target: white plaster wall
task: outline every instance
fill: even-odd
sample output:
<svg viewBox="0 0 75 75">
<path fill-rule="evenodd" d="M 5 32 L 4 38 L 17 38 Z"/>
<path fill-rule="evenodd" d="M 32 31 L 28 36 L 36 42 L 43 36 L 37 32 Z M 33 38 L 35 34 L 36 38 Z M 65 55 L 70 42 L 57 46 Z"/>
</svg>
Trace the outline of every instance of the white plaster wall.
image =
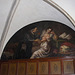
<svg viewBox="0 0 75 75">
<path fill-rule="evenodd" d="M 6 21 L 10 11 L 13 1 L 14 0 L 0 0 L 0 40 L 1 38 L 1 37 L 3 30 L 5 26 Z"/>
<path fill-rule="evenodd" d="M 54 1 L 56 3 L 66 11 L 74 20 L 75 22 L 75 9 L 74 11 L 75 7 L 75 0 L 51 0 Z"/>
<path fill-rule="evenodd" d="M 30 0 L 32 1 L 28 0 L 20 0 L 20 1 L 19 5 L 15 13 L 10 26 L 9 30 L 4 43 L 3 47 L 0 51 L 0 56 L 5 46 L 8 41 L 14 34 L 16 32 L 23 27 L 31 23 L 33 23 L 39 21 L 47 20 L 60 22 L 65 24 L 72 28 L 74 31 L 75 29 L 71 22 L 61 13 L 56 9 L 48 4 L 42 0 Z M 67 4 L 68 0 L 67 1 L 63 3 L 61 7 L 66 4 Z M 66 7 L 66 6 L 64 6 L 64 10 Z M 9 1 L 7 0 L 6 1 L 10 2 L 10 0 Z M 69 7 L 73 6 L 71 5 L 72 6 L 68 6 Z M 8 5 L 7 8 L 9 7 Z M 9 9 L 8 12 L 9 14 Z M 71 9 L 70 11 L 72 11 Z M 1 28 L 1 24 L 0 26 Z"/>
</svg>

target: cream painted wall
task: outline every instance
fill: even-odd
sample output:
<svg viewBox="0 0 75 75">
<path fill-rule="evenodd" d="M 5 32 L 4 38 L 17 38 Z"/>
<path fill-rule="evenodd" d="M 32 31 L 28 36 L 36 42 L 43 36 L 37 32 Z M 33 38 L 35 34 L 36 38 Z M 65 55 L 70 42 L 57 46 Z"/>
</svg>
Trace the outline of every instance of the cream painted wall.
<svg viewBox="0 0 75 75">
<path fill-rule="evenodd" d="M 40 21 L 47 20 L 60 22 L 65 24 L 72 28 L 74 31 L 75 29 L 71 22 L 61 13 L 56 9 L 48 4 L 42 0 L 31 0 L 33 1 L 27 0 L 20 0 L 20 2 L 13 17 L 12 22 L 11 22 L 9 30 L 3 44 L 3 46 L 0 50 L 0 57 L 5 46 L 8 41 L 15 33 L 16 32 L 23 27 L 29 24 Z M 7 10 L 7 13 L 9 13 L 11 7 L 10 3 L 11 5 L 12 1 L 13 0 L 9 1 L 11 0 L 6 0 L 8 1 L 7 5 L 9 6 L 3 5 L 4 2 L 0 3 L 5 7 L 10 9 Z M 3 21 L 1 22 L 5 24 L 2 25 L 5 25 L 6 19 L 8 14 L 3 17 L 6 17 L 4 22 Z M 61 7 L 66 4 L 67 4 L 68 1 L 67 1 L 63 3 Z M 70 7 L 73 5 L 71 4 L 70 6 L 70 3 L 67 7 L 71 8 Z M 66 6 L 64 6 L 64 10 L 66 8 Z M 73 8 L 73 12 L 74 14 L 74 10 Z M 0 18 L 2 21 L 3 19 Z M 1 24 L 0 27 L 2 27 Z M 3 30 L 4 29 L 0 30 L 3 31 Z M 2 11 L 4 11 L 3 9 Z M 70 11 L 72 11 L 71 9 Z M 1 13 L 0 15 L 1 17 Z M 0 35 L 1 37 L 1 33 Z"/>
</svg>

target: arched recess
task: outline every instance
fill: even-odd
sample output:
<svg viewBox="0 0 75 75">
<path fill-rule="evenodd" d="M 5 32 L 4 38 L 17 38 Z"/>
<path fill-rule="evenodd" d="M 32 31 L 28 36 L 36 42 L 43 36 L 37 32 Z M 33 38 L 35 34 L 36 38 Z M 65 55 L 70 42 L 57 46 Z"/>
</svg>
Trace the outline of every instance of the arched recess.
<svg viewBox="0 0 75 75">
<path fill-rule="evenodd" d="M 41 21 L 29 24 L 22 28 L 13 35 L 8 42 L 7 45 L 6 45 L 1 58 L 2 60 L 15 59 L 28 59 L 41 58 L 54 57 L 71 56 L 75 56 L 75 50 L 74 52 L 75 46 L 75 34 L 74 30 L 69 27 L 66 25 L 58 22 L 45 20 L 46 21 Z M 51 31 L 48 30 L 52 29 L 51 30 Z"/>
<path fill-rule="evenodd" d="M 3 47 L 5 40 L 6 36 L 8 32 L 11 21 L 13 17 L 12 15 L 14 15 L 13 11 L 14 12 L 15 11 L 19 1 L 21 0 L 15 0 L 14 5 L 13 3 L 14 6 L 11 12 L 10 13 L 9 17 L 7 21 L 5 29 L 3 33 L 3 35 L 1 39 L 0 47 L 1 51 L 0 53 L 2 53 Z M 73 23 L 72 21 L 71 23 Z M 52 4 L 52 3 L 51 2 L 51 4 Z M 54 6 L 55 6 L 55 5 L 54 4 Z M 58 7 L 57 6 L 57 8 L 58 8 Z"/>
</svg>

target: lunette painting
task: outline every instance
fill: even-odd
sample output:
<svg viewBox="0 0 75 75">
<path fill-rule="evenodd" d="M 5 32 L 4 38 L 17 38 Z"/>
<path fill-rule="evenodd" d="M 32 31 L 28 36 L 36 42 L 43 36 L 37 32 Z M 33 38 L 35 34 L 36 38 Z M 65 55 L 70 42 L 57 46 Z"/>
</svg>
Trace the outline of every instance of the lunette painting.
<svg viewBox="0 0 75 75">
<path fill-rule="evenodd" d="M 56 57 L 74 56 L 75 56 L 75 31 L 71 28 L 64 24 L 58 22 L 52 21 L 41 21 L 39 22 L 33 23 L 26 26 L 21 29 L 14 34 L 10 39 L 6 45 L 2 54 L 1 59 L 2 60 L 17 59 L 28 59 L 41 58 Z"/>
</svg>

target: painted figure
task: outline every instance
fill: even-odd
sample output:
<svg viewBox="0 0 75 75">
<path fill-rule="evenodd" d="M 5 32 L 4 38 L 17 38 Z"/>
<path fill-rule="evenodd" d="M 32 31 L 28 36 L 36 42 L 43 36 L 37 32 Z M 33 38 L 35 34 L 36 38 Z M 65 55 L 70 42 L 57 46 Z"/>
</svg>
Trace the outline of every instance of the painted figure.
<svg viewBox="0 0 75 75">
<path fill-rule="evenodd" d="M 41 41 L 40 49 L 36 51 L 32 54 L 31 59 L 36 58 L 43 58 L 48 56 L 50 52 L 50 48 L 49 43 L 45 37 L 43 37 Z"/>
<path fill-rule="evenodd" d="M 25 38 L 23 39 L 25 39 L 26 47 L 26 51 L 25 58 L 30 58 L 32 54 L 32 50 L 31 52 L 32 48 L 32 45 L 33 41 L 37 39 L 39 37 L 36 35 L 37 29 L 37 27 L 36 27 L 32 29 L 25 34 Z"/>
<path fill-rule="evenodd" d="M 55 36 L 52 30 L 53 29 L 48 28 L 44 34 L 42 36 L 41 42 L 40 49 L 39 49 L 32 54 L 31 59 L 36 58 L 41 58 L 48 57 L 50 55 L 51 49 L 51 39 L 53 38 L 57 39 L 53 36 Z"/>
</svg>

